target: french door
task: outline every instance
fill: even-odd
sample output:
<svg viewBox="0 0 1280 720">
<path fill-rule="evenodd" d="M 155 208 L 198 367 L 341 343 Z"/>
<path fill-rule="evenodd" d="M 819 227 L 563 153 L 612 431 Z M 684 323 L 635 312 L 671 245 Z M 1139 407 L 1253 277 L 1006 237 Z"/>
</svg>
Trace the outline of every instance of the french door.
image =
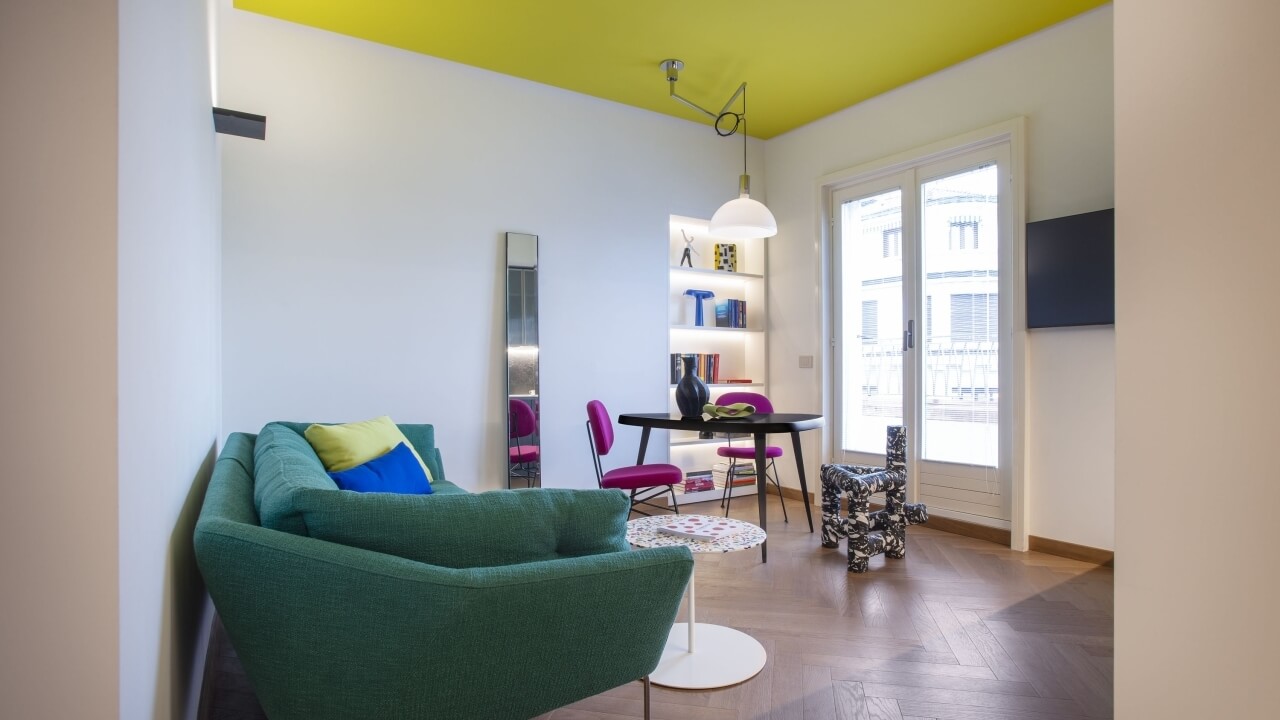
<svg viewBox="0 0 1280 720">
<path fill-rule="evenodd" d="M 1000 367 L 1008 356 L 1010 294 L 1000 278 L 1010 276 L 1012 207 L 1009 143 L 1001 143 L 917 164 L 900 163 L 892 170 L 831 191 L 833 267 L 836 452 L 838 462 L 883 464 L 886 425 L 907 426 L 910 494 L 937 513 L 996 527 L 1011 527 L 1010 473 L 1001 471 L 1002 445 L 1007 444 L 1009 420 L 1001 410 Z"/>
</svg>

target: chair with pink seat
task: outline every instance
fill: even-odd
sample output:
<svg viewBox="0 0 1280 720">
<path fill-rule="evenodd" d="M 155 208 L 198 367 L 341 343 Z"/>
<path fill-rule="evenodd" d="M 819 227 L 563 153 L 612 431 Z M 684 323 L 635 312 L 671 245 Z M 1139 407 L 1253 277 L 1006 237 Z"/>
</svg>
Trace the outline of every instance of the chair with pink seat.
<svg viewBox="0 0 1280 720">
<path fill-rule="evenodd" d="M 531 406 L 523 400 L 512 398 L 509 402 L 509 453 L 508 486 L 510 490 L 513 478 L 523 478 L 528 486 L 540 486 L 540 448 L 535 435 L 537 431 L 537 420 Z"/>
<path fill-rule="evenodd" d="M 755 450 L 752 444 L 737 446 L 732 445 L 733 436 L 729 434 L 727 446 L 717 448 L 717 455 L 729 459 L 729 469 L 727 475 L 721 504 L 727 518 L 732 498 L 732 483 L 739 460 L 754 465 Z M 757 413 L 774 413 L 773 406 L 767 397 L 759 393 L 739 391 L 724 393 L 715 401 L 716 405 L 725 406 L 737 403 L 746 403 L 754 406 Z M 784 515 L 784 522 L 788 522 L 785 503 L 774 459 L 783 455 L 782 447 L 768 445 L 765 449 L 767 464 L 765 472 L 766 490 L 770 479 L 778 492 Z"/>
<path fill-rule="evenodd" d="M 629 492 L 631 500 L 631 511 L 646 515 L 650 514 L 638 509 L 638 504 L 666 510 L 666 506 L 658 505 L 650 501 L 669 492 L 674 510 L 679 513 L 674 486 L 682 481 L 683 473 L 677 466 L 666 464 L 650 464 L 626 466 L 607 471 L 603 470 L 601 457 L 607 455 L 613 447 L 614 439 L 613 425 L 607 410 L 601 401 L 593 400 L 587 404 L 587 429 L 599 488 L 616 489 Z"/>
</svg>

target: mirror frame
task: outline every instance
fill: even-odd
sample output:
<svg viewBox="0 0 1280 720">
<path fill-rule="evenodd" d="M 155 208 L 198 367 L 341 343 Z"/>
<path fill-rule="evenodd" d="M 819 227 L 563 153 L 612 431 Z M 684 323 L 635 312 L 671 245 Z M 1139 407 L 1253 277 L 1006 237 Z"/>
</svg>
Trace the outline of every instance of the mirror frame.
<svg viewBox="0 0 1280 720">
<path fill-rule="evenodd" d="M 505 234 L 506 253 L 504 307 L 504 337 L 506 342 L 507 434 L 507 487 L 511 488 L 515 479 L 523 479 L 526 487 L 541 487 L 540 396 L 538 278 L 538 235 L 509 232 Z M 512 437 L 511 401 L 524 402 L 530 406 L 534 417 L 534 431 L 520 438 Z M 534 446 L 534 459 L 513 464 L 511 450 L 530 443 Z M 519 377 L 519 388 L 513 381 Z M 521 438 L 532 438 L 521 443 Z"/>
</svg>

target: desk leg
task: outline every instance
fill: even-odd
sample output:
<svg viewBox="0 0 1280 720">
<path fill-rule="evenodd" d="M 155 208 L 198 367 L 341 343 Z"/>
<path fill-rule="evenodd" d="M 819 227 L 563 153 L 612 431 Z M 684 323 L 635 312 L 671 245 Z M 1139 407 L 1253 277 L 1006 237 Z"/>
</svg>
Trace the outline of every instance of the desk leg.
<svg viewBox="0 0 1280 720">
<path fill-rule="evenodd" d="M 757 489 L 759 520 L 760 529 L 767 531 L 766 522 L 767 479 L 765 473 L 766 462 L 765 451 L 767 438 L 764 433 L 754 433 L 755 449 L 755 460 L 757 476 Z M 767 562 L 767 540 L 761 544 L 762 563 Z"/>
<path fill-rule="evenodd" d="M 793 450 L 796 461 L 801 491 L 810 533 L 814 532 L 809 498 L 802 454 L 799 432 L 793 431 L 791 435 L 793 442 Z"/>
<path fill-rule="evenodd" d="M 643 465 L 646 454 L 651 428 L 646 426 L 642 428 L 642 432 L 637 459 L 637 465 Z"/>
</svg>

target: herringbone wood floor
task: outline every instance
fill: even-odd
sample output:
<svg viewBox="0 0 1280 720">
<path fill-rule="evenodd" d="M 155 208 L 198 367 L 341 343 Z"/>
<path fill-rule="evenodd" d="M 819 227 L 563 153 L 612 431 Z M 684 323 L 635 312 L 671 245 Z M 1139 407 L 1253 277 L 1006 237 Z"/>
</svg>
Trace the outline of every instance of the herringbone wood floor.
<svg viewBox="0 0 1280 720">
<path fill-rule="evenodd" d="M 784 525 L 777 498 L 769 498 L 769 562 L 761 565 L 759 551 L 697 556 L 699 621 L 735 627 L 757 638 L 768 651 L 768 663 L 757 677 L 734 687 L 704 692 L 676 691 L 653 687 L 652 718 L 676 720 L 825 720 L 934 718 L 938 720 L 1053 720 L 1112 717 L 1113 571 L 1038 553 L 1018 553 L 987 542 L 913 526 L 908 531 L 908 556 L 902 560 L 872 559 L 870 573 L 847 574 L 843 542 L 839 550 L 821 548 L 817 533 L 809 534 L 799 502 L 787 500 L 792 522 Z M 229 649 L 219 661 L 208 715 L 219 720 L 255 720 L 263 717 Z M 615 720 L 641 717 L 641 685 L 635 682 L 544 715 L 540 720 Z M 757 504 L 751 499 L 734 503 L 733 516 L 753 521 Z M 719 510 L 713 502 L 685 510 L 710 514 Z"/>
</svg>

